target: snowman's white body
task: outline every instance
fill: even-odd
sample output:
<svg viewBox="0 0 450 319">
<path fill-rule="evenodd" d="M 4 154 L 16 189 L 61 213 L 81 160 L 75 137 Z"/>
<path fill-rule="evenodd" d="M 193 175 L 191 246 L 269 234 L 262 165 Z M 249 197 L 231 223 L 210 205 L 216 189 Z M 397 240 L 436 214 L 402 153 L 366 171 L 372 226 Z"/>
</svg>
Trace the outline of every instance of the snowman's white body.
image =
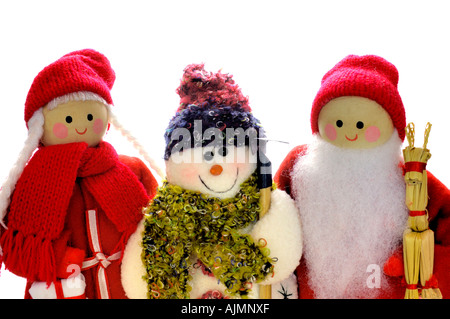
<svg viewBox="0 0 450 319">
<path fill-rule="evenodd" d="M 223 148 L 211 146 L 205 146 L 186 150 L 173 154 L 166 162 L 167 180 L 172 184 L 177 185 L 185 189 L 199 191 L 203 193 L 223 199 L 235 196 L 239 190 L 239 186 L 256 170 L 256 155 L 251 152 L 248 147 L 231 147 Z M 252 284 L 249 298 L 259 298 L 259 284 L 272 285 L 272 299 L 297 298 L 297 283 L 294 272 L 300 261 L 302 250 L 302 241 L 300 220 L 294 201 L 283 191 L 274 189 L 271 193 L 271 203 L 269 211 L 255 224 L 240 230 L 244 234 L 249 234 L 256 243 L 260 238 L 265 240 L 270 251 L 270 256 L 276 259 L 273 276 L 271 275 L 262 282 Z M 122 283 L 128 298 L 147 298 L 148 287 L 143 277 L 146 273 L 141 257 L 142 249 L 142 234 L 145 227 L 141 221 L 136 231 L 129 239 L 124 254 L 122 265 Z M 225 285 L 210 275 L 204 272 L 201 267 L 190 267 L 192 279 L 188 284 L 192 287 L 190 298 L 195 299 L 208 296 L 213 297 L 227 297 Z M 191 256 L 192 265 L 196 265 L 196 256 Z"/>
</svg>

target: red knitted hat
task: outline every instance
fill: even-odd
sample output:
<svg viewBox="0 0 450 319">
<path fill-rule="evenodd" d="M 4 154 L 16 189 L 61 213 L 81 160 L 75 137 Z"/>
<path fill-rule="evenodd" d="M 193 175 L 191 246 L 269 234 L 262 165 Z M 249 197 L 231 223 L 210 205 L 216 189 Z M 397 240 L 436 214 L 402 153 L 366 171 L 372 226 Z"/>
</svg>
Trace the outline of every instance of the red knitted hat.
<svg viewBox="0 0 450 319">
<path fill-rule="evenodd" d="M 46 105 L 55 98 L 68 94 L 81 91 L 86 91 L 95 93 L 101 97 L 109 104 L 113 104 L 110 92 L 113 86 L 115 79 L 115 74 L 108 59 L 102 54 L 92 49 L 86 49 L 75 51 L 66 55 L 44 68 L 35 78 L 28 93 L 25 105 L 25 112 L 24 117 L 26 124 L 30 119 L 36 110 Z"/>
<path fill-rule="evenodd" d="M 235 82 L 232 75 L 228 74 L 224 74 L 220 71 L 216 73 L 206 71 L 204 68 L 204 63 L 200 64 L 189 64 L 184 70 L 183 77 L 177 91 L 180 97 L 180 105 L 177 111 L 180 111 L 189 105 L 194 104 L 199 106 L 205 103 L 216 103 L 217 105 L 238 106 L 248 112 L 251 112 L 248 97 L 244 96 L 240 88 Z"/>
<path fill-rule="evenodd" d="M 318 133 L 318 120 L 319 114 L 323 106 L 333 99 L 344 96 L 355 96 L 364 97 L 375 101 L 383 107 L 390 116 L 394 126 L 397 130 L 402 142 L 405 137 L 406 118 L 405 111 L 402 101 L 397 88 L 399 76 L 396 67 L 391 63 L 380 57 L 372 55 L 363 56 L 349 55 L 342 60 L 326 73 L 322 79 L 321 86 L 317 94 L 313 103 L 311 115 L 311 125 L 313 133 Z"/>
</svg>

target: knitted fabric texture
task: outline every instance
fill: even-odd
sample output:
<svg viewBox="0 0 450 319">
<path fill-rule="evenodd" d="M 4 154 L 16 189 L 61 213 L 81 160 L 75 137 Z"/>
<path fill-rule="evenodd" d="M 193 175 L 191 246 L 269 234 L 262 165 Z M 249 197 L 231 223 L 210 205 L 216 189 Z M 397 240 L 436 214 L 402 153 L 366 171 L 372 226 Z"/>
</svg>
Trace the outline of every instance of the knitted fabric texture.
<svg viewBox="0 0 450 319">
<path fill-rule="evenodd" d="M 178 111 L 191 104 L 200 105 L 206 102 L 222 105 L 235 106 L 240 106 L 247 112 L 252 112 L 248 102 L 248 98 L 243 95 L 239 87 L 232 78 L 232 75 L 220 73 L 222 72 L 213 73 L 205 71 L 204 64 L 191 64 L 186 67 L 179 88 L 176 90 L 180 97 L 180 104 Z"/>
<path fill-rule="evenodd" d="M 223 200 L 197 192 L 185 190 L 180 187 L 166 182 L 158 189 L 157 194 L 151 203 L 145 210 L 145 229 L 143 235 L 143 252 L 142 257 L 147 273 L 146 279 L 148 284 L 149 298 L 175 298 L 180 299 L 189 298 L 189 292 L 191 288 L 188 283 L 191 278 L 189 271 L 193 266 L 191 256 L 196 256 L 211 272 L 220 281 L 227 287 L 227 293 L 244 297 L 248 294 L 251 284 L 262 280 L 273 271 L 273 260 L 269 257 L 270 251 L 254 241 L 250 236 L 239 233 L 238 230 L 250 225 L 259 219 L 260 208 L 256 174 L 253 174 L 248 180 L 241 184 L 241 189 L 235 197 Z"/>
<path fill-rule="evenodd" d="M 175 116 L 170 121 L 164 136 L 166 143 L 166 147 L 164 157 L 165 160 L 169 159 L 173 149 L 178 143 L 182 143 L 189 148 L 199 147 L 203 147 L 213 143 L 217 143 L 224 146 L 248 146 L 252 144 L 256 145 L 257 141 L 251 138 L 265 137 L 265 132 L 259 121 L 249 112 L 244 111 L 240 106 L 233 107 L 215 104 L 211 104 L 204 102 L 208 105 L 190 105 L 177 112 Z M 183 134 L 177 134 L 179 128 L 186 129 L 189 133 L 189 141 L 184 140 L 187 136 Z M 217 129 L 220 134 L 209 136 L 205 132 L 213 128 Z M 242 128 L 244 137 L 235 134 L 237 128 Z M 233 129 L 231 138 L 227 140 L 227 129 Z M 250 134 L 249 129 L 254 129 L 254 134 Z M 201 123 L 201 127 L 196 124 Z"/>
<path fill-rule="evenodd" d="M 183 146 L 196 147 L 203 147 L 213 142 L 220 143 L 224 146 L 231 145 L 239 146 L 248 145 L 255 141 L 249 141 L 249 129 L 255 129 L 254 139 L 266 136 L 259 120 L 252 115 L 248 98 L 242 94 L 240 87 L 236 84 L 231 75 L 219 72 L 213 73 L 205 71 L 203 64 L 191 64 L 184 69 L 184 73 L 177 91 L 180 97 L 180 105 L 175 115 L 170 121 L 165 133 L 166 148 L 164 157 L 167 161 L 170 156 L 173 148 L 178 142 L 183 142 Z M 232 140 L 225 140 L 227 129 L 236 129 L 241 128 L 247 133 L 246 140 L 239 140 L 238 134 L 234 135 Z M 222 133 L 217 136 L 205 137 L 204 132 L 211 129 L 216 129 Z M 190 134 L 189 141 L 184 140 L 187 136 L 179 134 L 178 128 L 187 130 Z M 195 124 L 202 123 L 200 128 Z"/>
<path fill-rule="evenodd" d="M 44 68 L 35 78 L 31 86 L 26 99 L 24 117 L 26 124 L 36 110 L 44 106 L 54 99 L 67 94 L 82 91 L 86 91 L 98 94 L 101 97 L 109 104 L 113 104 L 110 92 L 113 86 L 115 79 L 115 74 L 108 59 L 102 54 L 92 49 L 86 49 L 72 52 L 66 55 Z"/>
<path fill-rule="evenodd" d="M 117 154 L 112 146 L 105 142 L 101 142 L 98 147 L 88 149 L 87 143 L 77 143 L 56 145 L 39 148 L 24 170 L 13 194 L 7 224 L 8 228 L 2 236 L 0 242 L 4 252 L 4 262 L 7 268 L 21 269 L 18 271 L 31 282 L 36 280 L 49 282 L 55 280 L 55 259 L 51 242 L 59 237 L 64 228 L 66 212 L 71 198 L 74 185 L 76 181 L 96 200 L 109 218 L 123 235 L 123 240 L 118 245 L 118 250 L 122 248 L 128 237 L 135 230 L 137 223 L 142 219 L 142 209 L 148 202 L 148 196 L 143 186 L 129 168 L 120 162 Z"/>
<path fill-rule="evenodd" d="M 345 96 L 356 96 L 368 98 L 380 104 L 387 112 L 390 116 L 394 126 L 397 130 L 400 138 L 404 140 L 405 136 L 406 118 L 404 106 L 398 91 L 397 86 L 399 77 L 398 72 L 395 66 L 381 57 L 371 55 L 363 56 L 349 55 L 337 64 L 329 71 L 323 77 L 320 88 L 313 103 L 311 114 L 311 125 L 313 133 L 318 133 L 318 120 L 319 114 L 323 106 L 333 99 Z"/>
</svg>

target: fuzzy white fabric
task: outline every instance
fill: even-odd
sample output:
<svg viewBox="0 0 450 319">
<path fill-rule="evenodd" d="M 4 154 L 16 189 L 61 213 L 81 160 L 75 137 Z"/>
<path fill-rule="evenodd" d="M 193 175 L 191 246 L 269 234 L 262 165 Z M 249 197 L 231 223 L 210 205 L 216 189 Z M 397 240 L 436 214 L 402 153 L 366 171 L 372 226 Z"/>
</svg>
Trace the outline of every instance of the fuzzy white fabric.
<svg viewBox="0 0 450 319">
<path fill-rule="evenodd" d="M 298 299 L 298 289 L 297 278 L 294 274 L 290 274 L 287 278 L 282 281 L 275 283 L 271 285 L 272 291 L 271 299 Z"/>
<path fill-rule="evenodd" d="M 122 260 L 121 267 L 121 275 L 122 285 L 128 298 L 133 299 L 146 299 L 148 290 L 146 281 L 143 279 L 146 274 L 146 270 L 142 261 L 141 256 L 143 247 L 142 244 L 142 239 L 144 228 L 144 218 L 138 225 L 136 230 L 128 239 Z"/>
<path fill-rule="evenodd" d="M 293 191 L 300 214 L 303 227 L 304 253 L 309 273 L 309 283 L 318 298 L 367 298 L 376 296 L 379 290 L 368 284 L 368 279 L 374 269 L 378 269 L 382 286 L 384 282 L 383 265 L 386 260 L 401 241 L 403 231 L 406 225 L 408 213 L 405 204 L 405 185 L 400 167 L 402 142 L 395 131 L 390 140 L 383 145 L 372 149 L 347 149 L 336 147 L 322 139 L 317 135 L 308 147 L 307 154 L 299 158 L 293 169 L 292 176 Z"/>
<path fill-rule="evenodd" d="M 299 264 L 303 247 L 300 221 L 295 203 L 288 194 L 283 191 L 277 189 L 271 192 L 271 202 L 269 211 L 256 223 L 250 234 L 257 243 L 261 237 L 267 241 L 267 246 L 270 250 L 270 257 L 277 258 L 274 269 L 274 276 L 266 279 L 263 284 L 272 284 L 286 279 L 295 269 Z"/>
</svg>

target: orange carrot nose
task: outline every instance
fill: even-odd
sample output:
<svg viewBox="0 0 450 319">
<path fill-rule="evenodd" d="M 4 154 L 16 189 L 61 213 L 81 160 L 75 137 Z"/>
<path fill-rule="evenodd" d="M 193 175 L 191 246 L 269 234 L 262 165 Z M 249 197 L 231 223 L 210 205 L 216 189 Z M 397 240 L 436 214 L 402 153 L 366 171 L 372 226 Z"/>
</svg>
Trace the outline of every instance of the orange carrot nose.
<svg viewBox="0 0 450 319">
<path fill-rule="evenodd" d="M 217 176 L 221 174 L 223 170 L 222 166 L 218 165 L 213 165 L 210 170 L 210 173 L 215 176 Z"/>
</svg>

